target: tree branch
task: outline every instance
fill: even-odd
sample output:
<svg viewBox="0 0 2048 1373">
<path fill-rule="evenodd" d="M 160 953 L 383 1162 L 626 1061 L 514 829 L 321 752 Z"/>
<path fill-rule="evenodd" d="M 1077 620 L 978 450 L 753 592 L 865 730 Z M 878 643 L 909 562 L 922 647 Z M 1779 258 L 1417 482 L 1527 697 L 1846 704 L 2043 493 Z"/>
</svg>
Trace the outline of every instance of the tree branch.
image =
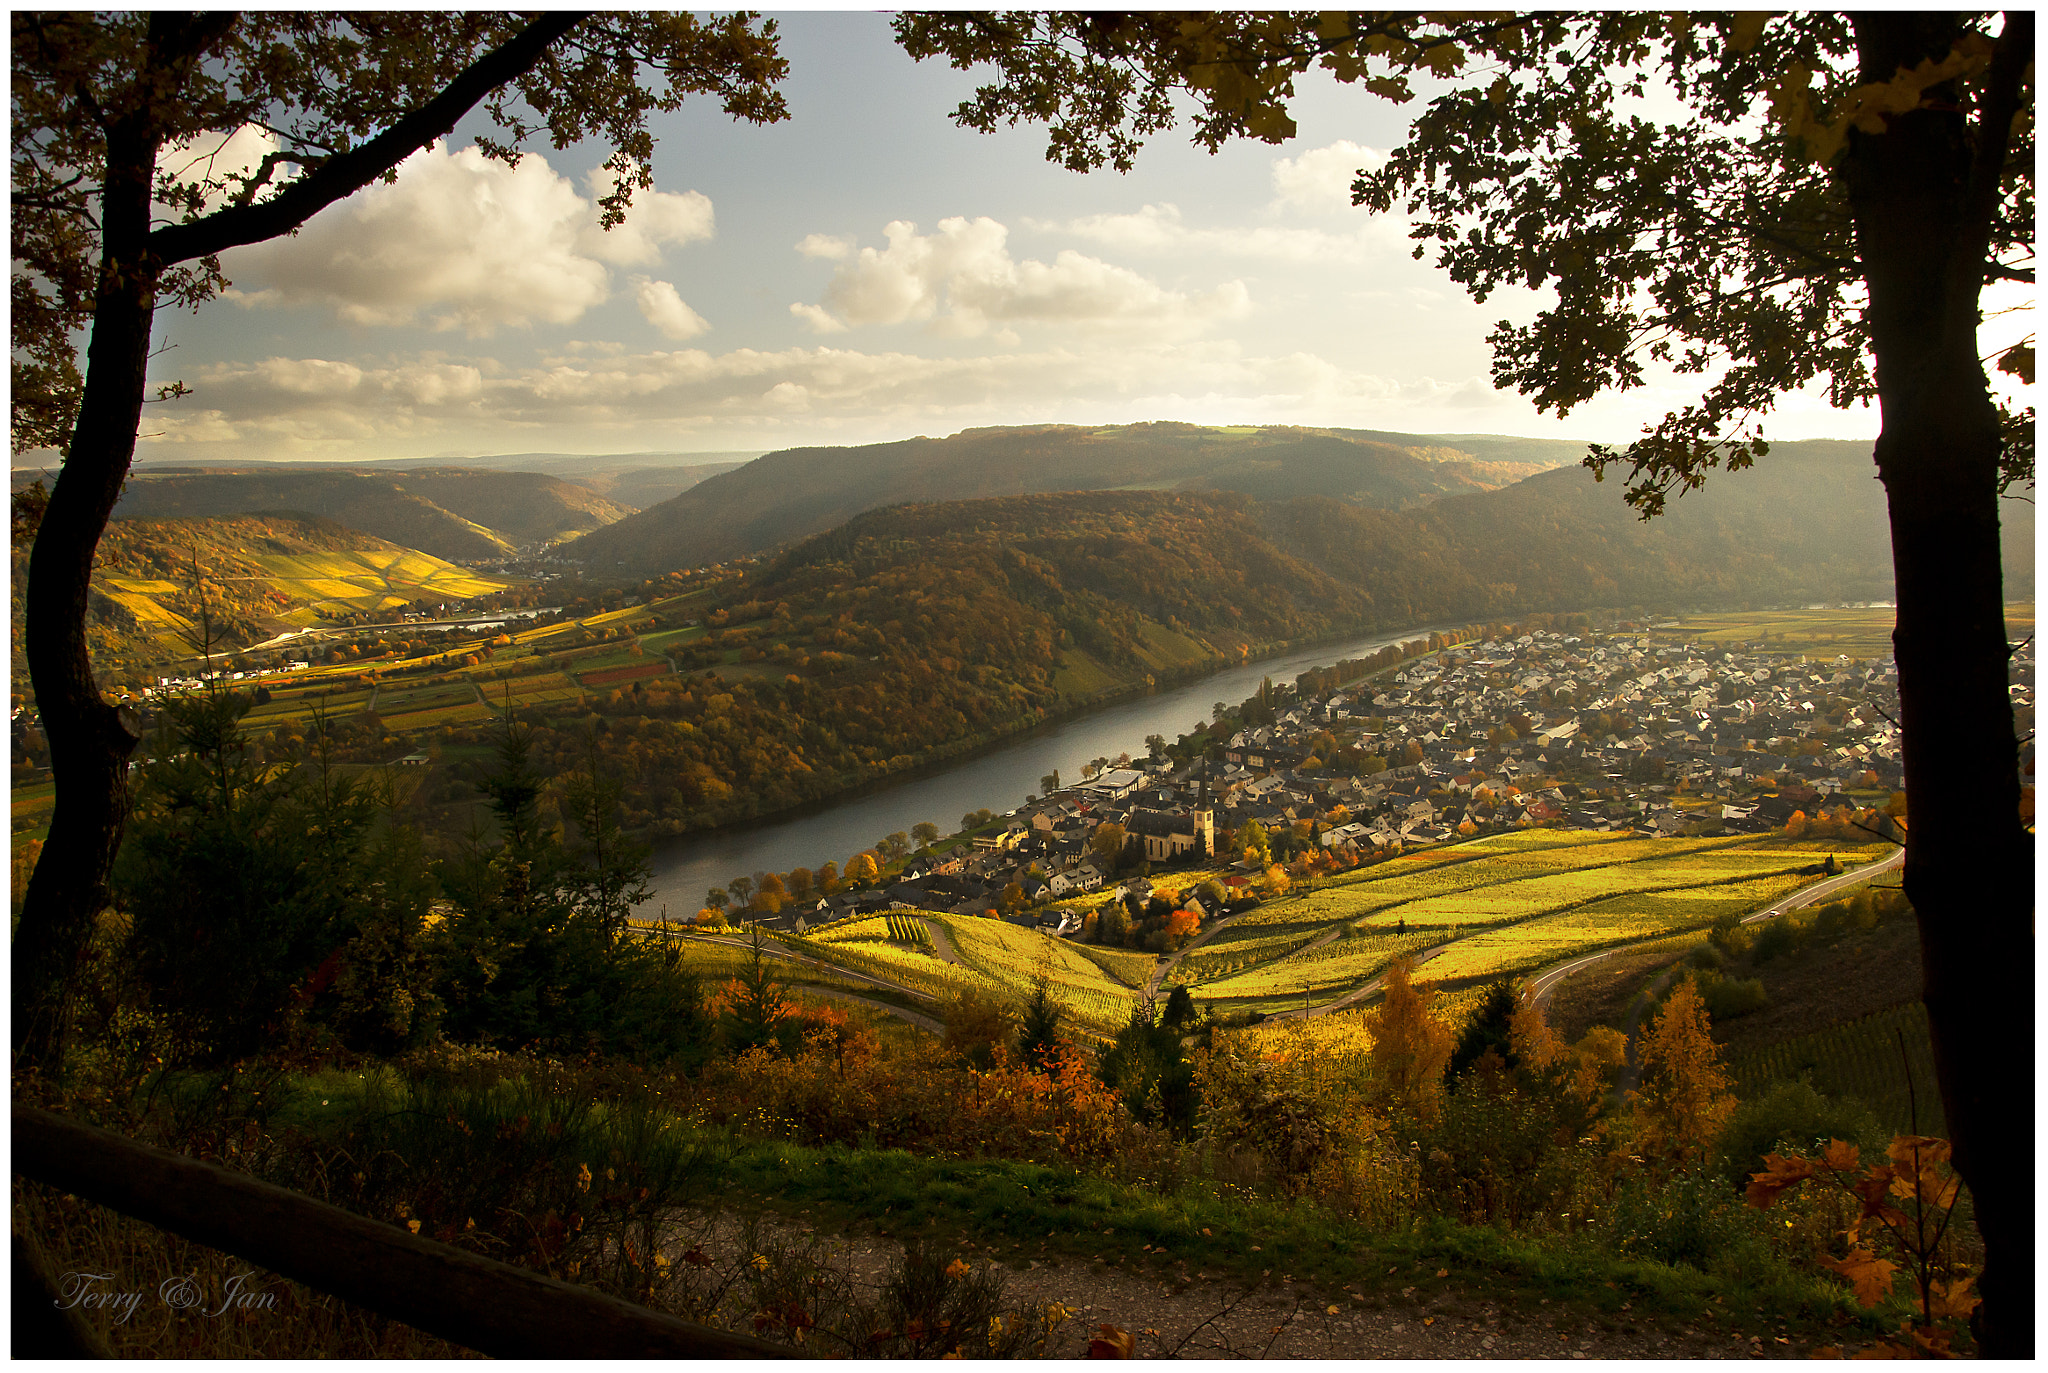
<svg viewBox="0 0 2048 1373">
<path fill-rule="evenodd" d="M 356 192 L 418 150 L 449 133 L 460 118 L 492 91 L 529 71 L 548 49 L 586 16 L 578 12 L 548 12 L 470 65 L 434 98 L 361 146 L 332 158 L 273 197 L 259 204 L 230 206 L 198 220 L 157 229 L 150 236 L 150 250 L 163 265 L 209 256 L 236 246 L 263 241 L 290 233 L 324 208 Z"/>
<path fill-rule="evenodd" d="M 2010 145 L 2012 123 L 2020 108 L 2020 95 L 2028 68 L 2032 65 L 2035 46 L 2034 12 L 2016 9 L 2005 12 L 2005 26 L 1999 38 L 1987 76 L 1979 117 L 1976 146 L 1964 199 L 1966 251 L 1958 257 L 1980 265 L 1989 255 L 1989 240 Z"/>
</svg>

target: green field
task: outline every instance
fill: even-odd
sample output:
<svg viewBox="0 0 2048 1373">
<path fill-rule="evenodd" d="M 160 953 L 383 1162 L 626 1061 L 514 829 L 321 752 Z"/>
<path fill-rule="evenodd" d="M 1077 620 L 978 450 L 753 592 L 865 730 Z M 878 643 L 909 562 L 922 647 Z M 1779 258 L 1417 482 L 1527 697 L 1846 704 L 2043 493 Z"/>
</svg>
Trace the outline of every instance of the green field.
<svg viewBox="0 0 2048 1373">
<path fill-rule="evenodd" d="M 1890 657 L 1896 612 L 1889 607 L 1731 612 L 1683 616 L 1676 621 L 1676 628 L 1662 628 L 1651 631 L 1656 638 L 1721 647 L 1744 645 L 1766 651 L 1829 657 L 1841 655 L 1867 659 Z M 2013 638 L 2023 638 L 2033 631 L 2033 603 L 2011 603 L 2006 608 L 2008 631 Z"/>
</svg>

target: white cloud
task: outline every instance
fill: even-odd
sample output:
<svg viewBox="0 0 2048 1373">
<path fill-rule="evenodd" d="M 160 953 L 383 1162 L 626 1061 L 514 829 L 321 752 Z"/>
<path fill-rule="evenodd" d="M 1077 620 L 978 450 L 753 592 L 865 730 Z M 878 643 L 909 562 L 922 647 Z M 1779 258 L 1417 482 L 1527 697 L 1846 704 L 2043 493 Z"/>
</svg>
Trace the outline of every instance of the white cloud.
<svg viewBox="0 0 2048 1373">
<path fill-rule="evenodd" d="M 588 198 L 531 152 L 514 169 L 469 147 L 451 153 L 438 143 L 406 160 L 393 184 L 379 183 L 314 217 L 296 237 L 273 240 L 231 252 L 224 263 L 238 288 L 228 294 L 248 305 L 326 305 L 348 324 L 395 326 L 415 324 L 481 337 L 506 327 L 570 323 L 611 296 L 611 266 L 641 265 L 659 260 L 661 247 L 708 237 L 712 231 L 711 203 L 702 195 L 640 192 L 625 224 L 607 234 L 599 229 L 595 196 L 609 186 L 609 173 L 592 174 Z"/>
<path fill-rule="evenodd" d="M 807 257 L 837 261 L 852 254 L 855 244 L 850 238 L 813 233 L 808 235 L 796 245 L 797 252 Z"/>
<path fill-rule="evenodd" d="M 1271 172 L 1277 204 L 1292 208 L 1320 212 L 1353 210 L 1350 187 L 1361 169 L 1374 169 L 1386 161 L 1389 153 L 1341 140 L 1303 153 L 1299 157 L 1277 159 Z"/>
<path fill-rule="evenodd" d="M 639 278 L 636 282 L 636 300 L 643 317 L 666 337 L 675 340 L 684 340 L 703 334 L 711 328 L 710 324 L 681 299 L 674 285 L 668 282 Z"/>
<path fill-rule="evenodd" d="M 517 370 L 482 368 L 442 358 L 359 361 L 271 358 L 255 364 L 218 364 L 196 376 L 194 400 L 162 408 L 162 436 L 146 446 L 158 453 L 426 453 L 456 441 L 474 452 L 529 444 L 626 446 L 673 441 L 677 435 L 723 435 L 735 443 L 833 441 L 832 435 L 878 438 L 986 424 L 1174 418 L 1205 422 L 1281 422 L 1440 430 L 1466 405 L 1525 409 L 1523 402 L 1495 396 L 1482 378 L 1400 378 L 1357 373 L 1310 351 L 1255 357 L 1232 342 L 1102 339 L 1080 345 L 1022 348 L 964 357 L 812 347 L 710 353 L 696 348 L 599 356 L 578 349 Z"/>
<path fill-rule="evenodd" d="M 1390 216 L 1369 216 L 1358 210 L 1356 226 L 1343 232 L 1268 224 L 1207 228 L 1188 226 L 1177 205 L 1148 204 L 1136 212 L 1087 216 L 1059 223 L 1031 222 L 1034 229 L 1080 237 L 1117 250 L 1135 253 L 1211 254 L 1223 257 L 1251 258 L 1291 264 L 1359 263 L 1408 250 L 1403 221 Z"/>
<path fill-rule="evenodd" d="M 602 229 L 595 214 L 578 232 L 576 246 L 584 255 L 615 266 L 645 266 L 659 261 L 664 244 L 681 245 L 714 237 L 715 217 L 710 199 L 694 190 L 678 193 L 636 189 L 624 221 L 609 230 Z M 586 180 L 592 206 L 616 185 L 615 173 L 602 166 L 591 172 Z"/>
<path fill-rule="evenodd" d="M 227 134 L 211 133 L 167 144 L 158 154 L 157 167 L 183 186 L 197 186 L 207 182 L 234 184 L 231 179 L 255 173 L 268 155 L 277 151 L 280 144 L 272 133 L 253 124 L 244 124 Z M 273 168 L 266 190 L 258 197 L 264 199 L 298 175 L 297 164 L 282 161 Z M 202 212 L 211 212 L 225 203 L 226 196 L 218 190 L 207 193 Z"/>
<path fill-rule="evenodd" d="M 1092 330 L 1141 328 L 1149 332 L 1187 333 L 1217 321 L 1243 317 L 1249 310 L 1249 295 L 1241 282 L 1230 281 L 1197 295 L 1170 290 L 1139 274 L 1068 249 L 1050 262 L 1012 259 L 1007 247 L 1008 228 L 993 219 L 943 219 L 931 235 L 920 234 L 913 223 L 895 220 L 886 226 L 887 248 L 862 248 L 854 255 L 842 241 L 810 236 L 798 248 L 808 256 L 833 258 L 841 262 L 826 289 L 823 306 L 793 305 L 791 311 L 821 333 L 849 326 L 922 322 L 944 337 L 971 338 L 1004 333 L 1011 324 L 1047 324 Z"/>
</svg>

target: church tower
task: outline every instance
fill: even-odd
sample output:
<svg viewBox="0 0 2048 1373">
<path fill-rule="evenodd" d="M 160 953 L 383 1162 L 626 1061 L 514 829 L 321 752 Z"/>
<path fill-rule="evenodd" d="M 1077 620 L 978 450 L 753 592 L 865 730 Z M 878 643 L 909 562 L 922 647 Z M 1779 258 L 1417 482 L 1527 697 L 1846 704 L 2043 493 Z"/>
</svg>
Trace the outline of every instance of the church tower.
<svg viewBox="0 0 2048 1373">
<path fill-rule="evenodd" d="M 1197 849 L 1205 857 L 1215 857 L 1215 836 L 1214 813 L 1209 794 L 1205 767 L 1198 804 L 1194 817 Z"/>
</svg>

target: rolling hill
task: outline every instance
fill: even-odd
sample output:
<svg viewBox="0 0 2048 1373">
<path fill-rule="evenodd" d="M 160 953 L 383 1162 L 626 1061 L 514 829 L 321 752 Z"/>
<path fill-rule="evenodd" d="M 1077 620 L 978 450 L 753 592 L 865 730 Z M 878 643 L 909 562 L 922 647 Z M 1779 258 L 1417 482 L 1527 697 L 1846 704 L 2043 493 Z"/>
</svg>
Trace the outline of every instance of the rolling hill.
<svg viewBox="0 0 2048 1373">
<path fill-rule="evenodd" d="M 1388 509 L 1412 508 L 1448 494 L 1483 492 L 1582 455 L 1583 445 L 1525 440 L 1481 454 L 1424 435 L 1367 437 L 1352 431 L 1274 427 L 1218 428 L 1172 423 L 1096 427 L 1052 426 L 968 430 L 945 439 L 920 438 L 860 447 L 791 449 L 765 455 L 739 469 L 708 479 L 671 500 L 576 540 L 568 552 L 596 571 L 662 571 L 766 551 L 839 525 L 863 511 L 907 501 L 944 501 L 1074 490 L 1157 489 L 1227 489 L 1270 500 L 1318 494 Z"/>
<path fill-rule="evenodd" d="M 320 614 L 387 611 L 417 600 L 470 599 L 501 593 L 509 584 L 320 518 L 293 512 L 160 521 L 113 521 L 101 542 L 88 602 L 88 641 L 96 670 L 115 675 L 192 659 L 201 599 L 193 587 L 196 566 L 219 644 L 232 649 L 316 622 Z M 14 669 L 17 681 L 26 681 L 20 646 L 26 547 L 15 546 L 12 590 Z"/>
<path fill-rule="evenodd" d="M 230 470 L 143 469 L 132 475 L 115 513 L 116 521 L 206 518 L 270 511 L 302 511 L 448 561 L 476 561 L 506 557 L 520 548 L 577 534 L 617 520 L 630 511 L 586 488 L 545 474 L 446 467 L 420 469 L 272 468 Z"/>
</svg>

